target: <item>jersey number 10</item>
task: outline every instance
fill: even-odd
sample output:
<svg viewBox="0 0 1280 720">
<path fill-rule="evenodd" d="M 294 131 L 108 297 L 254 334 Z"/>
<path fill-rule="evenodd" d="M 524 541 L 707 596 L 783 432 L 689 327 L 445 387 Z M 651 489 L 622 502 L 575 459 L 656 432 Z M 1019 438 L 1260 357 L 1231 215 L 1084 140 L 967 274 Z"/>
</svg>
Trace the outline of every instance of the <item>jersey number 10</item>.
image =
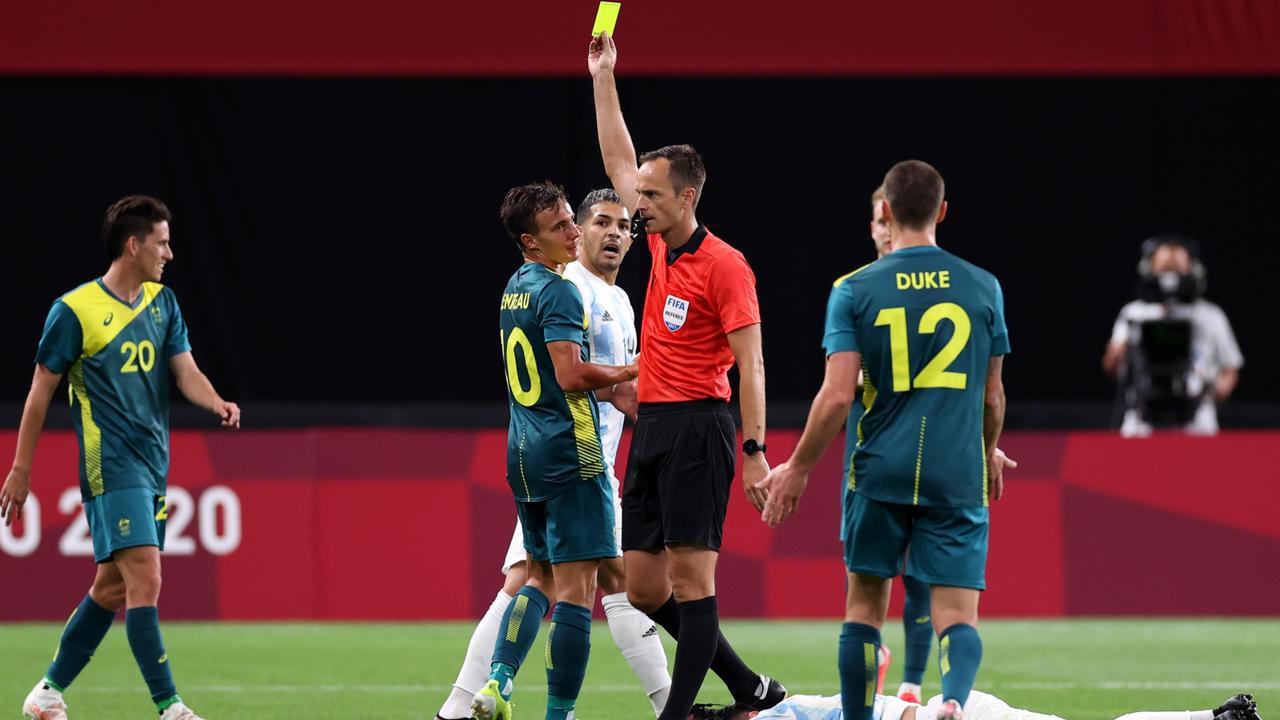
<svg viewBox="0 0 1280 720">
<path fill-rule="evenodd" d="M 967 385 L 967 374 L 946 370 L 963 351 L 971 334 L 971 321 L 964 309 L 957 304 L 948 302 L 930 306 L 921 317 L 918 328 L 920 334 L 933 334 L 942 320 L 950 321 L 955 328 L 951 338 L 932 360 L 917 374 L 913 382 L 910 376 L 910 364 L 906 307 L 882 308 L 876 316 L 875 326 L 889 326 L 893 388 L 893 392 L 906 392 L 914 388 L 943 388 L 963 390 Z"/>
<path fill-rule="evenodd" d="M 504 337 L 504 331 L 500 329 L 500 343 L 503 349 L 507 380 L 513 398 L 522 406 L 529 407 L 537 404 L 541 394 L 541 382 L 532 344 L 522 329 L 516 326 L 509 337 Z M 516 365 L 517 351 L 522 355 L 525 369 L 529 379 L 529 387 L 525 388 L 520 379 Z"/>
</svg>

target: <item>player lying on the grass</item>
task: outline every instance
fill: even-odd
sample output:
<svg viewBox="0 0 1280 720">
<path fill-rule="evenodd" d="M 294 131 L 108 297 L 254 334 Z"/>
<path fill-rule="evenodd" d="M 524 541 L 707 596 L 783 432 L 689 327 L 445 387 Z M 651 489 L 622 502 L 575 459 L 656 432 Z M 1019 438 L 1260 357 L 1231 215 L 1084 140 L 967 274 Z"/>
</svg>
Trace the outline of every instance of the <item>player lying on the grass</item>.
<svg viewBox="0 0 1280 720">
<path fill-rule="evenodd" d="M 529 579 L 505 610 L 494 649 L 489 680 L 472 701 L 472 715 L 479 720 L 510 720 L 514 680 L 536 637 L 549 603 L 547 593 L 556 598 L 545 654 L 548 690 L 546 720 L 571 719 L 585 675 L 590 647 L 591 611 L 596 590 L 595 575 L 602 559 L 617 557 L 614 508 L 600 434 L 598 401 L 592 391 L 636 379 L 637 365 L 611 366 L 589 363 L 587 325 L 581 291 L 555 270 L 577 259 L 581 234 L 561 188 L 546 182 L 513 188 L 505 195 L 500 212 L 503 224 L 523 255 L 523 262 L 508 281 L 500 302 L 500 334 L 510 410 L 507 477 L 523 528 Z"/>
<path fill-rule="evenodd" d="M 582 232 L 580 258 L 566 266 L 563 274 L 579 287 L 587 317 L 591 363 L 604 365 L 626 365 L 634 361 L 637 346 L 633 311 L 626 292 L 616 285 L 617 272 L 631 245 L 631 216 L 612 189 L 592 191 L 579 206 L 576 221 Z M 662 710 L 670 683 L 665 652 L 653 621 L 629 604 L 625 590 L 625 574 L 621 557 L 603 559 L 596 577 L 613 640 L 637 676 L 656 714 Z M 470 717 L 472 700 L 488 679 L 490 661 L 503 614 L 527 579 L 526 554 L 521 526 L 518 519 L 502 570 L 506 577 L 503 586 L 473 633 L 452 692 L 436 716 L 442 720 Z M 599 404 L 600 432 L 604 447 L 605 469 L 612 489 L 615 540 L 620 546 L 621 523 L 619 488 L 614 463 L 626 415 L 635 418 L 634 381 L 596 393 Z"/>
<path fill-rule="evenodd" d="M 768 720 L 775 718 L 782 720 L 844 720 L 840 696 L 799 695 L 790 697 L 772 709 L 761 712 L 742 704 L 722 706 L 696 705 L 689 715 L 689 720 Z M 1193 711 L 1140 711 L 1121 716 L 1118 720 L 1260 720 L 1253 697 L 1247 693 L 1231 697 L 1216 709 Z M 1056 716 L 1012 707 L 1002 700 L 989 694 L 972 689 L 963 710 L 965 720 L 1063 720 Z M 921 705 L 890 696 L 875 695 L 874 720 L 937 720 L 943 701 L 941 695 L 934 696 L 927 704 Z"/>
<path fill-rule="evenodd" d="M 88 663 L 111 626 L 118 610 L 126 605 L 125 624 L 130 648 L 163 720 L 200 720 L 179 698 L 160 632 L 157 607 L 161 584 L 161 559 L 168 508 L 165 497 L 169 462 L 168 395 L 171 372 L 185 398 L 219 416 L 224 427 L 239 428 L 240 409 L 221 398 L 195 363 L 175 293 L 159 283 L 166 263 L 171 262 L 169 211 L 160 200 L 144 196 L 129 196 L 109 207 L 102 232 L 111 264 L 104 276 L 70 291 L 53 303 L 38 347 L 33 381 L 23 414 L 14 464 L 0 492 L 0 513 L 8 524 L 19 518 L 30 488 L 32 461 L 51 398 L 64 373 L 69 378 L 73 423 L 81 449 L 79 467 L 81 494 L 91 532 L 97 571 L 91 588 L 67 621 L 54 661 L 23 703 L 23 716 L 40 720 L 64 720 L 67 716 L 63 693 Z"/>
</svg>

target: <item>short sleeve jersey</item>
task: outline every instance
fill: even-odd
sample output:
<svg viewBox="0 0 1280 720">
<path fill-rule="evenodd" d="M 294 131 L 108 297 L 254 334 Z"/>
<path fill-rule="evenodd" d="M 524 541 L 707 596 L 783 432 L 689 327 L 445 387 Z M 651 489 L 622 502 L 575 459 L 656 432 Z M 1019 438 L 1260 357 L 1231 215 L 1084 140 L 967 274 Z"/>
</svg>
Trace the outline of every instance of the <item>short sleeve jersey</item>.
<svg viewBox="0 0 1280 720">
<path fill-rule="evenodd" d="M 80 446 L 79 468 L 81 496 L 86 501 L 113 490 L 143 487 L 159 495 L 166 494 L 169 459 L 169 358 L 190 350 L 186 327 L 173 291 L 158 283 L 144 283 L 133 305 L 117 297 L 98 279 L 71 290 L 52 304 L 34 360 L 55 373 L 67 375 L 73 424 Z"/>
<path fill-rule="evenodd" d="M 640 402 L 676 402 L 714 398 L 728 401 L 731 396 L 727 373 L 735 361 L 726 335 L 742 328 L 760 322 L 755 276 L 742 253 L 700 226 L 686 244 L 671 252 L 658 234 L 647 235 L 652 261 L 650 277 L 643 310 L 638 398 Z"/>
<path fill-rule="evenodd" d="M 559 387 L 547 343 L 561 341 L 576 343 L 581 349 L 581 358 L 587 361 L 587 326 L 581 295 L 574 283 L 538 263 L 524 263 L 508 281 L 500 305 L 500 334 L 510 409 L 507 480 L 518 502 L 540 502 L 570 489 L 577 483 L 605 473 L 598 423 L 598 404 L 592 392 L 565 392 Z"/>
<path fill-rule="evenodd" d="M 945 507 L 984 507 L 989 502 L 983 423 L 986 378 L 989 359 L 1010 352 L 1001 288 L 993 275 L 935 246 L 903 248 L 837 281 L 830 300 L 823 345 L 828 355 L 850 351 L 861 352 L 863 376 L 863 413 L 854 430 L 857 439 L 849 474 L 849 488 L 872 499 L 891 503 Z"/>
<path fill-rule="evenodd" d="M 589 359 L 592 363 L 616 366 L 630 364 L 637 354 L 637 337 L 633 310 L 627 293 L 620 287 L 608 283 L 590 272 L 578 261 L 566 266 L 563 276 L 573 281 L 580 291 L 584 308 L 588 319 Z M 598 403 L 599 425 L 607 472 L 615 479 L 614 465 L 625 421 L 623 413 L 609 403 Z"/>
</svg>

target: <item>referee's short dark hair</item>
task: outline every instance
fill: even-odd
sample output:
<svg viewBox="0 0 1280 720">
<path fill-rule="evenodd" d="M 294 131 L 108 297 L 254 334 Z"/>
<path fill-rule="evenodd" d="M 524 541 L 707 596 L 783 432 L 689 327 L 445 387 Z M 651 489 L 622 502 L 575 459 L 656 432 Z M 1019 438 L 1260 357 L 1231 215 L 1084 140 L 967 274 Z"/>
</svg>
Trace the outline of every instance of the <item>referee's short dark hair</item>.
<svg viewBox="0 0 1280 720">
<path fill-rule="evenodd" d="M 592 191 L 585 197 L 578 207 L 575 220 L 577 224 L 581 225 L 588 219 L 587 215 L 591 209 L 597 204 L 604 202 L 622 204 L 621 198 L 615 190 L 611 188 L 601 188 Z"/>
<path fill-rule="evenodd" d="M 900 227 L 920 231 L 935 221 L 944 198 L 945 186 L 942 176 L 936 169 L 927 163 L 917 160 L 905 160 L 894 165 L 886 175 L 883 184 L 885 195 L 895 220 Z"/>
<path fill-rule="evenodd" d="M 567 198 L 562 187 L 549 181 L 541 181 L 512 188 L 505 195 L 500 208 L 500 218 L 509 235 L 523 251 L 524 247 L 520 242 L 521 234 L 536 234 L 538 229 L 535 216 L 542 211 L 567 203 Z"/>
<path fill-rule="evenodd" d="M 129 237 L 135 236 L 143 240 L 154 231 L 154 227 L 157 223 L 172 220 L 170 212 L 164 203 L 156 198 L 143 195 L 132 195 L 123 198 L 111 205 L 105 213 L 102 228 L 104 247 L 109 260 L 114 261 L 123 254 L 125 244 Z"/>
<path fill-rule="evenodd" d="M 678 193 L 689 186 L 696 190 L 695 205 L 701 199 L 706 177 L 706 169 L 700 154 L 689 144 L 667 146 L 643 153 L 639 158 L 640 165 L 661 158 L 667 159 L 670 164 L 669 174 L 674 188 Z"/>
</svg>

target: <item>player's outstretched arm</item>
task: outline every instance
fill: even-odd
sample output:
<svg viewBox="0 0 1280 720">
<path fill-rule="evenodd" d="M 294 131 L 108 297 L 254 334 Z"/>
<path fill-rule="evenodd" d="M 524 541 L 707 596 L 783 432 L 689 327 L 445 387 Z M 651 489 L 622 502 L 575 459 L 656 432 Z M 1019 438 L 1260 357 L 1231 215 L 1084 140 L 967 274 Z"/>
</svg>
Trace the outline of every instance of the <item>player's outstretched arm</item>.
<svg viewBox="0 0 1280 720">
<path fill-rule="evenodd" d="M 53 394 L 63 375 L 53 372 L 41 364 L 36 364 L 30 390 L 24 406 L 13 465 L 0 491 L 0 515 L 4 520 L 6 527 L 21 518 L 23 507 L 30 490 L 30 476 L 37 442 L 42 430 Z"/>
<path fill-rule="evenodd" d="M 191 352 L 185 352 L 170 357 L 170 368 L 175 377 L 180 390 L 189 402 L 212 412 L 220 418 L 224 427 L 239 429 L 241 413 L 240 409 L 236 403 L 225 401 L 216 391 L 209 380 L 198 367 Z"/>
<path fill-rule="evenodd" d="M 581 345 L 570 341 L 551 341 L 546 344 L 553 363 L 557 383 L 565 392 L 578 392 L 606 388 L 635 379 L 638 374 L 638 365 L 634 362 L 625 366 L 609 366 L 590 363 L 581 359 Z"/>
<path fill-rule="evenodd" d="M 1006 400 L 1002 379 L 1003 356 L 995 356 L 990 359 L 986 385 L 986 391 L 984 403 L 984 442 L 988 458 L 988 474 L 992 499 L 999 500 L 1003 494 L 1003 469 L 1008 458 L 998 450 L 997 445 L 1003 427 Z"/>
<path fill-rule="evenodd" d="M 597 126 L 599 143 L 606 172 L 626 208 L 635 211 L 639 196 L 636 190 L 637 154 L 622 114 L 613 71 L 616 63 L 617 52 L 614 40 L 606 33 L 593 37 L 589 47 L 588 65 L 593 81 Z"/>
<path fill-rule="evenodd" d="M 768 489 L 769 497 L 762 514 L 762 520 L 771 527 L 775 527 L 792 515 L 797 509 L 800 496 L 805 491 L 810 473 L 839 431 L 853 401 L 858 370 L 861 366 L 860 352 L 836 352 L 828 358 L 823 385 L 814 400 L 800 441 L 790 459 L 772 470 L 760 485 Z"/>
<path fill-rule="evenodd" d="M 760 444 L 766 444 L 766 408 L 765 375 L 760 324 L 756 323 L 735 330 L 726 336 L 740 374 L 739 399 L 744 439 L 754 439 Z M 769 467 L 763 452 L 750 456 L 744 456 L 742 462 L 744 486 L 748 499 L 755 508 L 762 511 L 768 496 L 768 491 L 757 485 L 768 475 Z"/>
</svg>

